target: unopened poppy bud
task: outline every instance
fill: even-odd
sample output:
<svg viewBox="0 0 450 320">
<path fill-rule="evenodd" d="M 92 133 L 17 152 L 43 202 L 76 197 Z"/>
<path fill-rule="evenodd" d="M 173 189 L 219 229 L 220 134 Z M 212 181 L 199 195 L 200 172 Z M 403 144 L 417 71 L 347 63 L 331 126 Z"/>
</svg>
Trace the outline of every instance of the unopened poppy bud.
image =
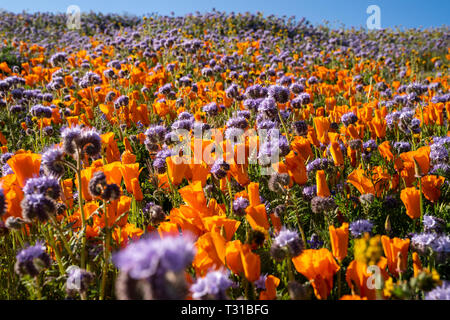
<svg viewBox="0 0 450 320">
<path fill-rule="evenodd" d="M 414 162 L 415 176 L 417 178 L 421 178 L 423 175 L 421 168 L 418 163 L 416 159 L 413 157 Z"/>
<path fill-rule="evenodd" d="M 387 234 L 390 234 L 391 230 L 390 216 L 388 215 L 385 222 L 385 229 Z"/>
</svg>

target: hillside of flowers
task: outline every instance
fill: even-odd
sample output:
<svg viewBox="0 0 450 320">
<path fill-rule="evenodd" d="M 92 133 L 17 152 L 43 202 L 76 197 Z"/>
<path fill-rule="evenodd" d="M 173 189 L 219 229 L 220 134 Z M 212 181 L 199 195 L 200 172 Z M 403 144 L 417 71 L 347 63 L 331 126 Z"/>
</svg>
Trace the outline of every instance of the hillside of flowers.
<svg viewBox="0 0 450 320">
<path fill-rule="evenodd" d="M 68 30 L 64 14 L 0 12 L 0 299 L 103 300 L 119 299 L 380 300 L 450 300 L 450 134 L 448 123 L 450 108 L 450 28 L 421 29 L 332 29 L 326 25 L 313 25 L 304 19 L 211 11 L 180 16 L 82 14 L 79 30 Z"/>
</svg>

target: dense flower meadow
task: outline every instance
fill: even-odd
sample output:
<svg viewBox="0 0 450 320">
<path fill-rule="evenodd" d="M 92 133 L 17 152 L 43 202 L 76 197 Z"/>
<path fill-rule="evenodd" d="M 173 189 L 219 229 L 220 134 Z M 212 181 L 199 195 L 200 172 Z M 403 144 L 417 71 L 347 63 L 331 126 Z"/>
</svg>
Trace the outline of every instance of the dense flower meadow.
<svg viewBox="0 0 450 320">
<path fill-rule="evenodd" d="M 80 30 L 67 30 L 65 15 L 0 12 L 0 188 L 0 299 L 301 299 L 345 300 L 388 299 L 450 299 L 450 200 L 450 133 L 447 122 L 450 111 L 450 33 L 448 28 L 365 31 L 354 29 L 333 30 L 325 25 L 314 26 L 303 19 L 257 15 L 214 12 L 179 17 L 154 15 L 139 17 L 121 15 L 82 14 Z"/>
</svg>

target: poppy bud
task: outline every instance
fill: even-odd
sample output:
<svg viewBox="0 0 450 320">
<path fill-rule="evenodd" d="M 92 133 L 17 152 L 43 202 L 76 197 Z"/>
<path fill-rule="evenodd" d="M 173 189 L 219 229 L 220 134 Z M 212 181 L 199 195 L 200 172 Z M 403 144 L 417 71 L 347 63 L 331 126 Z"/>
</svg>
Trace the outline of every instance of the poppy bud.
<svg viewBox="0 0 450 320">
<path fill-rule="evenodd" d="M 418 163 L 416 159 L 413 157 L 414 162 L 415 176 L 417 178 L 421 178 L 423 176 L 421 168 Z"/>
<path fill-rule="evenodd" d="M 385 229 L 387 234 L 389 235 L 391 231 L 391 229 L 390 216 L 388 215 L 385 222 Z"/>
</svg>

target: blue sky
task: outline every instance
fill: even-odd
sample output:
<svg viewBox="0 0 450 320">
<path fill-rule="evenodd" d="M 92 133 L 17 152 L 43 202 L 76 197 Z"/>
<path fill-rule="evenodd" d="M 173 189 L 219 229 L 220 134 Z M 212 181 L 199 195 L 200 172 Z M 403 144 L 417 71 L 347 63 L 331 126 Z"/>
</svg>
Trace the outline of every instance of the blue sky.
<svg viewBox="0 0 450 320">
<path fill-rule="evenodd" d="M 343 24 L 347 27 L 366 27 L 366 21 L 369 16 L 366 12 L 366 8 L 370 5 L 378 5 L 381 10 L 381 28 L 400 26 L 405 27 L 426 27 L 450 25 L 450 0 L 444 0 L 334 0 L 274 0 L 270 1 L 252 0 L 120 0 L 60 0 L 56 1 L 42 0 L 16 0 L 12 1 L 0 0 L 0 8 L 14 12 L 25 10 L 29 12 L 43 11 L 58 12 L 66 12 L 68 5 L 78 5 L 83 13 L 91 11 L 107 13 L 128 13 L 140 15 L 155 12 L 162 14 L 169 14 L 173 11 L 177 16 L 196 11 L 206 12 L 212 9 L 229 12 L 244 12 L 248 11 L 253 13 L 260 11 L 266 15 L 273 14 L 280 16 L 285 15 L 290 16 L 294 15 L 298 18 L 305 17 L 314 24 L 321 23 L 325 20 L 329 21 L 330 26 L 337 27 Z"/>
</svg>

